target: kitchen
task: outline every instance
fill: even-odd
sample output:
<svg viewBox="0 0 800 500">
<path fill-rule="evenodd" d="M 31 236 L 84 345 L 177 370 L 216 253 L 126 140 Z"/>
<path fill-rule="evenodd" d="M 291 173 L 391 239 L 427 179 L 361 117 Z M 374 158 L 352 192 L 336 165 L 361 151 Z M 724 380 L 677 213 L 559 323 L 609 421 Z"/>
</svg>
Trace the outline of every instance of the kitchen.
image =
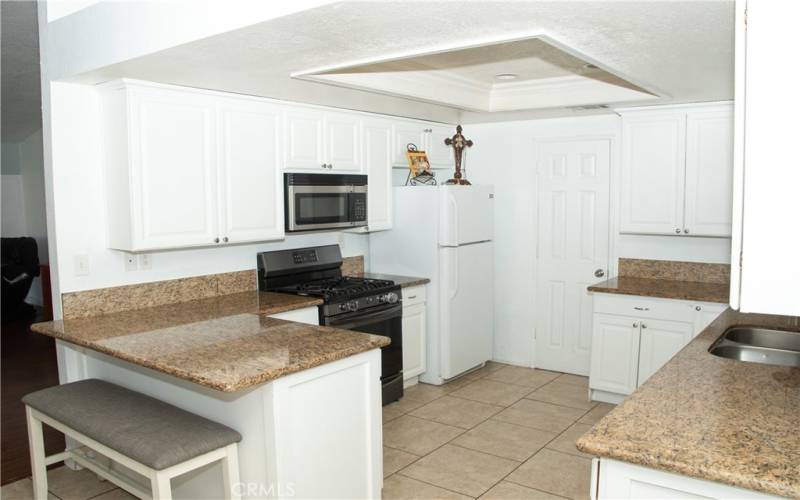
<svg viewBox="0 0 800 500">
<path fill-rule="evenodd" d="M 764 109 L 786 109 L 797 75 L 769 58 L 784 46 L 769 23 L 785 28 L 792 6 L 749 6 L 745 33 L 745 2 L 642 2 L 466 3 L 458 17 L 476 33 L 436 25 L 452 4 L 437 1 L 409 10 L 406 2 L 255 5 L 237 11 L 209 1 L 206 11 L 183 10 L 180 3 L 98 2 L 73 11 L 59 3 L 39 3 L 46 192 L 55 320 L 32 328 L 56 339 L 61 384 L 97 378 L 180 409 L 238 432 L 237 451 L 167 477 L 111 440 L 85 451 L 94 428 L 49 408 L 45 397 L 29 399 L 34 422 L 61 425 L 68 437 L 68 466 L 136 496 L 167 498 L 271 497 L 426 498 L 674 497 L 688 494 L 718 498 L 800 496 L 797 429 L 800 394 L 792 361 L 775 361 L 771 350 L 730 334 L 739 327 L 762 327 L 794 339 L 800 313 L 793 256 L 796 171 L 782 166 L 791 127 L 776 127 Z M 424 153 L 435 178 L 410 174 L 409 146 Z M 426 28 L 417 40 L 403 37 L 399 16 Z M 26 484 L 44 498 L 49 484 L 42 473 Z M 354 29 L 320 34 L 314 28 L 334 20 Z M 751 415 L 762 427 L 737 423 L 736 414 Z M 160 27 L 177 16 L 185 20 L 178 30 Z M 34 469 L 50 460 L 34 453 Z"/>
</svg>

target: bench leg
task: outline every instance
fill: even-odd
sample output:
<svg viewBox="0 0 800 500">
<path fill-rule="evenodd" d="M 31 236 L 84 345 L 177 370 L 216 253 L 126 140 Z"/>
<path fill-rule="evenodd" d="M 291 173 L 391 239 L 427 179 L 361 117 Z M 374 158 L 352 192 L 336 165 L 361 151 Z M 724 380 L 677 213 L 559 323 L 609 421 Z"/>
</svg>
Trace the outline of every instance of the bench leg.
<svg viewBox="0 0 800 500">
<path fill-rule="evenodd" d="M 47 472 L 45 462 L 45 452 L 44 448 L 42 422 L 33 416 L 30 407 L 26 406 L 26 415 L 31 462 L 33 489 L 33 495 L 35 500 L 46 500 L 48 495 L 47 484 Z"/>
<path fill-rule="evenodd" d="M 241 498 L 239 481 L 238 454 L 238 447 L 236 443 L 226 446 L 226 456 L 222 459 L 223 477 L 223 484 L 225 491 L 225 499 L 236 500 Z"/>
<path fill-rule="evenodd" d="M 151 477 L 152 496 L 154 500 L 172 500 L 171 484 L 170 477 L 165 474 L 166 473 L 154 471 Z"/>
</svg>

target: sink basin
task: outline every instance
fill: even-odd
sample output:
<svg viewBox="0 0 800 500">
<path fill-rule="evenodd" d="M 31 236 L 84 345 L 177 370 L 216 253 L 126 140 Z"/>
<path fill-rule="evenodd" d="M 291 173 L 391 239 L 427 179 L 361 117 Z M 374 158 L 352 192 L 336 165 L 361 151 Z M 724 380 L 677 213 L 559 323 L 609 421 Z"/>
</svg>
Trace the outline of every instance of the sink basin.
<svg viewBox="0 0 800 500">
<path fill-rule="evenodd" d="M 800 332 L 793 332 L 747 327 L 734 327 L 727 330 L 720 338 L 715 341 L 709 349 L 710 353 L 717 356 L 743 361 L 782 366 L 800 367 Z"/>
</svg>

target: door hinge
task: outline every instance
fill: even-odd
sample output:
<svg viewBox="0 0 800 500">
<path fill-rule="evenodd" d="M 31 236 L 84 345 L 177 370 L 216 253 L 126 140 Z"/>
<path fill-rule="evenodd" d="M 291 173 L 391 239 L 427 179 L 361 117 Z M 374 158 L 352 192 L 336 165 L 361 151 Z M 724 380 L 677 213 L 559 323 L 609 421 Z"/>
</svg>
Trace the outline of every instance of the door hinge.
<svg viewBox="0 0 800 500">
<path fill-rule="evenodd" d="M 739 260 L 739 267 L 740 271 L 742 269 L 743 261 L 743 251 L 740 251 Z"/>
</svg>

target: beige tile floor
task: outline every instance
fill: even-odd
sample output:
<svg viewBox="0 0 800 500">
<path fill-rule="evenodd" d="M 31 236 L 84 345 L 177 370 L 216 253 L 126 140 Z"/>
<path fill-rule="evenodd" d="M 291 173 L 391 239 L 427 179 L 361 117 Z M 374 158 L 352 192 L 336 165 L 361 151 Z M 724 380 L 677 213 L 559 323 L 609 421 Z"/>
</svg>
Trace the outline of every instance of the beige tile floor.
<svg viewBox="0 0 800 500">
<path fill-rule="evenodd" d="M 575 440 L 604 416 L 614 406 L 590 402 L 588 398 L 588 381 L 586 377 L 488 362 L 486 367 L 443 386 L 419 385 L 407 389 L 403 400 L 384 407 L 384 499 L 429 499 L 470 498 L 493 499 L 585 499 L 589 497 L 590 457 L 575 448 Z"/>
<path fill-rule="evenodd" d="M 575 448 L 574 441 L 608 412 L 613 406 L 588 402 L 588 380 L 584 377 L 491 363 L 485 367 L 443 386 L 421 384 L 407 389 L 403 400 L 384 407 L 384 499 L 441 499 L 460 498 L 503 499 L 531 499 L 588 498 L 590 458 Z M 62 467 L 48 471 L 50 500 L 123 500 L 136 498 L 87 470 L 75 471 Z M 1 487 L 0 496 L 3 500 L 32 499 L 32 484 L 29 478 Z"/>
</svg>

